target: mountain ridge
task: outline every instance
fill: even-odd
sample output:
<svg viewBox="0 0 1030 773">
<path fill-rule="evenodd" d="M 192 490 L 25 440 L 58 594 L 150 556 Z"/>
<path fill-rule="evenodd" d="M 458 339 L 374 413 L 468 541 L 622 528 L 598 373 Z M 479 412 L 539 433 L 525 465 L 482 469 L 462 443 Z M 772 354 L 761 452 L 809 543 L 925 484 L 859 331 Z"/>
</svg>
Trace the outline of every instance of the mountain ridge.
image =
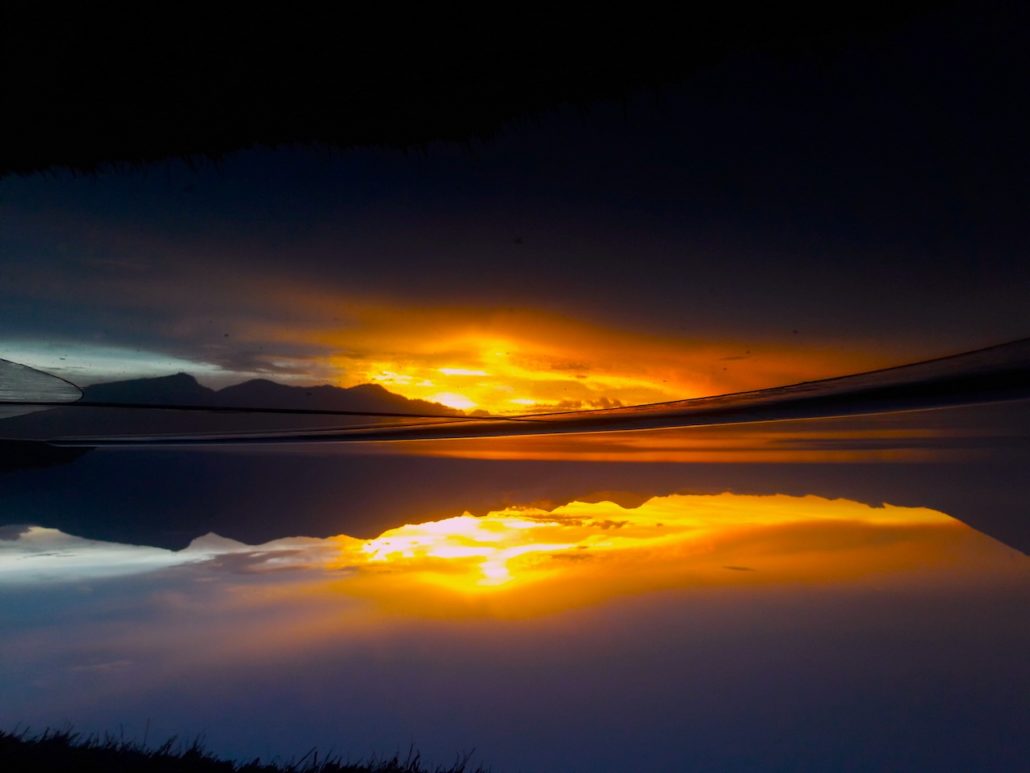
<svg viewBox="0 0 1030 773">
<path fill-rule="evenodd" d="M 89 402 L 115 402 L 148 405 L 172 404 L 205 407 L 266 408 L 413 413 L 447 416 L 463 416 L 463 412 L 435 402 L 403 397 L 378 384 L 370 383 L 341 387 L 329 384 L 294 386 L 263 378 L 252 379 L 218 389 L 203 386 L 192 374 L 181 372 L 171 375 L 100 383 L 83 388 L 83 400 Z"/>
<path fill-rule="evenodd" d="M 172 375 L 99 383 L 83 388 L 83 402 L 128 404 L 154 406 L 155 410 L 121 410 L 116 407 L 89 406 L 61 407 L 0 419 L 0 438 L 29 440 L 79 435 L 217 432 L 258 430 L 325 429 L 366 422 L 373 418 L 360 416 L 247 414 L 246 409 L 275 409 L 377 414 L 410 414 L 423 416 L 458 417 L 467 415 L 461 411 L 430 401 L 409 399 L 391 392 L 378 384 L 363 384 L 350 387 L 339 387 L 327 384 L 311 386 L 292 386 L 266 379 L 254 379 L 219 389 L 205 387 L 191 374 L 181 372 Z M 241 413 L 213 413 L 159 410 L 162 405 L 193 406 L 200 408 L 239 408 Z"/>
</svg>

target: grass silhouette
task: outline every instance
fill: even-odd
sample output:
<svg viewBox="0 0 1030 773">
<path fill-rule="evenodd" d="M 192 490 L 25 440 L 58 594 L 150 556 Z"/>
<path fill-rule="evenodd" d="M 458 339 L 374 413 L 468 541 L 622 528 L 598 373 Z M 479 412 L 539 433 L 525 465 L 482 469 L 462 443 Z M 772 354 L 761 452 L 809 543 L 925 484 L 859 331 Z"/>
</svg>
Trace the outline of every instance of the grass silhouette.
<svg viewBox="0 0 1030 773">
<path fill-rule="evenodd" d="M 217 757 L 204 749 L 202 738 L 185 743 L 174 737 L 155 747 L 110 736 L 85 736 L 72 730 L 48 730 L 33 736 L 26 731 L 0 731 L 0 770 L 10 773 L 25 771 L 80 771 L 84 773 L 119 771 L 153 773 L 485 773 L 485 767 L 470 767 L 470 754 L 460 756 L 453 765 L 430 767 L 423 764 L 418 753 L 412 750 L 406 755 L 353 763 L 336 754 L 322 756 L 314 749 L 296 760 L 284 761 L 263 761 L 259 758 L 244 762 L 235 762 Z"/>
</svg>

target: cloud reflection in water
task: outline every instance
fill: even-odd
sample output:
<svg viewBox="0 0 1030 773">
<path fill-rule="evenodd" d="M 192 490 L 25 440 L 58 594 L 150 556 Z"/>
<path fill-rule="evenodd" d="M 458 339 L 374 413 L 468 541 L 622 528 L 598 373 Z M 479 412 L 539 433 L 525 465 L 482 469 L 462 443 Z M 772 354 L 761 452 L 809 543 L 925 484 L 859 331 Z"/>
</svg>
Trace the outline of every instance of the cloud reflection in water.
<svg viewBox="0 0 1030 773">
<path fill-rule="evenodd" d="M 196 540 L 185 550 L 175 551 L 78 539 L 49 528 L 23 527 L 0 544 L 0 582 L 72 582 L 161 570 L 185 571 L 204 563 L 204 571 L 230 570 L 229 576 L 276 572 L 279 585 L 298 593 L 343 595 L 373 600 L 378 608 L 416 615 L 482 614 L 520 617 L 662 589 L 707 586 L 801 583 L 825 584 L 887 573 L 925 574 L 939 568 L 981 570 L 1006 549 L 940 512 L 924 508 L 865 505 L 840 498 L 723 495 L 675 495 L 654 497 L 633 508 L 610 502 L 574 502 L 552 509 L 514 507 L 477 517 L 469 514 L 390 529 L 369 541 L 342 535 L 325 539 L 287 538 L 252 547 L 211 534 Z"/>
<path fill-rule="evenodd" d="M 1026 557 L 935 510 L 905 507 L 872 507 L 839 498 L 722 495 L 654 497 L 630 509 L 608 502 L 576 502 L 551 510 L 512 507 L 480 518 L 465 515 L 391 529 L 376 538 L 288 538 L 253 547 L 208 534 L 181 551 L 95 542 L 36 527 L 7 528 L 0 541 L 0 591 L 6 616 L 0 646 L 3 720 L 41 726 L 71 722 L 86 732 L 124 726 L 127 736 L 205 733 L 213 750 L 243 756 L 286 754 L 314 746 L 387 754 L 413 740 L 431 759 L 442 761 L 475 745 L 485 762 L 532 770 L 680 769 L 702 758 L 740 748 L 741 769 L 830 759 L 893 760 L 900 767 L 932 769 L 983 746 L 983 733 L 1000 738 L 1018 724 L 1019 686 L 1025 683 Z M 1018 743 L 997 747 L 999 766 L 1019 757 Z M 904 744 L 882 734 L 885 723 L 904 735 Z"/>
</svg>

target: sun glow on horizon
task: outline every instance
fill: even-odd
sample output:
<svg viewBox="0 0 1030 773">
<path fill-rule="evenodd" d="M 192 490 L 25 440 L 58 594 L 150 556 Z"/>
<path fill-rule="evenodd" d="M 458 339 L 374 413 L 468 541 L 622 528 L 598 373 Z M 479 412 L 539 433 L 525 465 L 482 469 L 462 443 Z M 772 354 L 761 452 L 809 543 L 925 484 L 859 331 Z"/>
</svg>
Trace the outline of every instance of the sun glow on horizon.
<svg viewBox="0 0 1030 773">
<path fill-rule="evenodd" d="M 429 353 L 396 354 L 390 359 L 376 358 L 348 365 L 356 380 L 377 383 L 408 398 L 428 400 L 461 410 L 483 410 L 498 414 L 513 414 L 537 411 L 589 409 L 683 398 L 700 392 L 675 379 L 658 379 L 604 362 L 572 361 L 560 349 L 537 342 L 491 337 L 466 336 L 438 342 Z M 446 359 L 447 365 L 437 365 L 438 359 Z"/>
<path fill-rule="evenodd" d="M 426 399 L 441 404 L 448 407 L 460 410 L 471 410 L 476 408 L 477 404 L 472 400 L 460 394 L 449 392 L 442 392 L 431 395 Z"/>
<path fill-rule="evenodd" d="M 808 344 L 805 348 L 764 345 L 761 341 L 706 340 L 675 333 L 663 334 L 612 328 L 599 323 L 530 310 L 374 306 L 350 304 L 346 324 L 338 329 L 308 330 L 300 338 L 331 353 L 318 363 L 321 370 L 335 374 L 340 387 L 372 382 L 409 399 L 434 400 L 437 395 L 448 395 L 448 406 L 499 414 L 595 409 L 666 401 L 773 386 L 861 370 L 884 363 L 866 352 L 844 350 L 837 346 Z"/>
</svg>

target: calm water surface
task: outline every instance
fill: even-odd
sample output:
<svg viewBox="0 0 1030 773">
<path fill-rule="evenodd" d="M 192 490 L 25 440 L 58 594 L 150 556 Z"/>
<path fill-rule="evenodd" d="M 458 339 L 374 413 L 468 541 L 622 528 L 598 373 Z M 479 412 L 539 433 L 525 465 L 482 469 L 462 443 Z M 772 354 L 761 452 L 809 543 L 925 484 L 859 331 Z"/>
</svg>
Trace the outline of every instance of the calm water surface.
<svg viewBox="0 0 1030 773">
<path fill-rule="evenodd" d="M 372 536 L 282 537 L 255 545 L 210 533 L 179 549 L 78 536 L 32 521 L 4 527 L 0 544 L 0 601 L 3 617 L 1 718 L 5 726 L 66 726 L 156 739 L 203 734 L 213 751 L 242 757 L 298 755 L 315 745 L 359 756 L 405 751 L 411 743 L 441 763 L 468 749 L 497 770 L 1015 769 L 1025 760 L 1030 634 L 1030 568 L 1023 553 L 940 510 L 811 495 L 706 493 L 601 493 L 555 505 L 527 489 L 523 502 L 483 512 L 411 520 Z M 861 466 L 842 465 L 834 475 L 867 475 Z M 157 462 L 174 473 L 177 456 L 165 454 Z M 111 497 L 112 509 L 132 504 Z"/>
</svg>

